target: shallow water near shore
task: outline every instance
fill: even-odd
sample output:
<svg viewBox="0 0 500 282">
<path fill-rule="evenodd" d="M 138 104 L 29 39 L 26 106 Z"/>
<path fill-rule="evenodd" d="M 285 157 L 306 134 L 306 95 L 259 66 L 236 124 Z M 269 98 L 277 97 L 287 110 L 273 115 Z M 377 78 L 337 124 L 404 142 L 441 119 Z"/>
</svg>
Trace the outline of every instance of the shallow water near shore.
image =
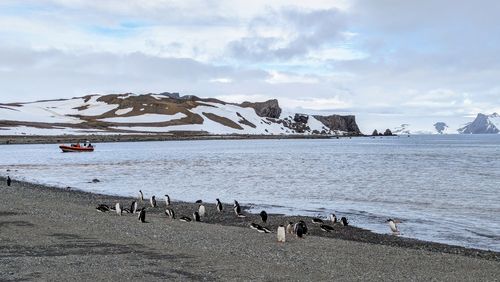
<svg viewBox="0 0 500 282">
<path fill-rule="evenodd" d="M 107 143 L 97 144 L 95 153 L 61 153 L 56 145 L 0 145 L 0 170 L 18 179 L 63 187 L 69 186 L 86 191 L 134 197 L 141 188 L 147 198 L 154 194 L 160 201 L 167 192 L 173 199 L 188 201 L 202 199 L 207 202 L 214 202 L 216 197 L 227 203 L 235 199 L 253 207 L 254 211 L 266 210 L 280 213 L 326 216 L 333 211 L 339 216 L 347 216 L 352 224 L 381 233 L 389 233 L 385 220 L 390 217 L 403 221 L 400 227 L 403 236 L 444 243 L 500 251 L 500 135 L 449 135 L 445 136 L 426 136 L 313 140 L 244 140 Z M 91 183 L 94 178 L 100 179 L 99 183 Z"/>
</svg>

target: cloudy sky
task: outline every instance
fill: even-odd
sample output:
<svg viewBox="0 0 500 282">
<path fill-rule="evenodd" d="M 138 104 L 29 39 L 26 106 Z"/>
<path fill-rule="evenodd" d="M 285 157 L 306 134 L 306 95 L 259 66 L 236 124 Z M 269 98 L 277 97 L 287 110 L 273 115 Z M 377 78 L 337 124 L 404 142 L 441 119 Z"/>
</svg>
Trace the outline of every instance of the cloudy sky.
<svg viewBox="0 0 500 282">
<path fill-rule="evenodd" d="M 422 118 L 441 120 L 467 117 L 479 113 L 500 112 L 500 1 L 388 0 L 288 0 L 263 1 L 259 0 L 155 1 L 128 0 L 0 0 L 0 102 L 9 102 L 80 96 L 92 93 L 124 93 L 177 92 L 232 101 L 278 99 L 283 107 L 299 111 L 330 113 L 354 113 L 366 122 L 379 117 L 391 117 L 401 122 Z"/>
</svg>

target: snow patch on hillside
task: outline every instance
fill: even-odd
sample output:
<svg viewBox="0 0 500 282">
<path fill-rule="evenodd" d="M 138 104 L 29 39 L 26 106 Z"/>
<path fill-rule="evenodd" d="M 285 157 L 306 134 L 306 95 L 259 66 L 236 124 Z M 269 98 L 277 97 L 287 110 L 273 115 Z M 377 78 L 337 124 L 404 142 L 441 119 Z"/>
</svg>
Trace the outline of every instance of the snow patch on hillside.
<svg viewBox="0 0 500 282">
<path fill-rule="evenodd" d="M 98 119 L 101 121 L 117 123 L 146 123 L 167 122 L 173 120 L 180 119 L 186 117 L 186 115 L 182 113 L 177 113 L 173 115 L 153 114 L 145 114 L 136 116 L 122 117 L 118 117 L 108 118 Z"/>
</svg>

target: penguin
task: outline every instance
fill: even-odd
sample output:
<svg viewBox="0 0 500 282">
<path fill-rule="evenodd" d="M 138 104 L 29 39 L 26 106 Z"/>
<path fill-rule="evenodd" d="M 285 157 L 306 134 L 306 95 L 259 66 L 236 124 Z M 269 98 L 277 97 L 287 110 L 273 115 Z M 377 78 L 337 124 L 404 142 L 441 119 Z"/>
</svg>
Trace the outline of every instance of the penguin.
<svg viewBox="0 0 500 282">
<path fill-rule="evenodd" d="M 271 232 L 268 228 L 264 227 L 260 227 L 266 232 L 264 233 L 271 233 Z"/>
<path fill-rule="evenodd" d="M 341 224 L 344 226 L 348 226 L 349 223 L 346 217 L 342 217 L 341 220 Z"/>
<path fill-rule="evenodd" d="M 259 233 L 270 233 L 270 230 L 264 227 L 260 226 L 256 229 Z"/>
<path fill-rule="evenodd" d="M 141 223 L 145 223 L 146 213 L 146 212 L 145 208 L 142 208 L 139 213 L 138 218 L 139 219 Z"/>
<path fill-rule="evenodd" d="M 192 221 L 191 218 L 185 216 L 181 216 L 179 220 L 183 222 L 191 222 Z"/>
<path fill-rule="evenodd" d="M 312 223 L 317 224 L 323 224 L 323 220 L 322 220 L 318 218 L 312 218 Z"/>
<path fill-rule="evenodd" d="M 333 213 L 329 215 L 328 220 L 332 222 L 333 224 L 337 223 L 337 218 L 335 214 Z"/>
<path fill-rule="evenodd" d="M 219 199 L 217 197 L 216 201 L 217 201 L 216 207 L 218 212 L 222 212 L 223 210 L 223 206 Z"/>
<path fill-rule="evenodd" d="M 296 223 L 294 228 L 294 232 L 298 238 L 303 238 L 304 233 L 303 226 L 302 224 L 298 223 Z"/>
<path fill-rule="evenodd" d="M 198 212 L 194 212 L 193 215 L 193 217 L 194 221 L 198 222 L 202 221 L 200 219 L 200 214 Z"/>
<path fill-rule="evenodd" d="M 259 228 L 263 228 L 258 224 L 254 223 L 251 223 L 250 226 L 251 229 L 258 230 Z"/>
<path fill-rule="evenodd" d="M 11 186 L 11 184 L 12 180 L 11 180 L 10 176 L 7 176 L 7 186 Z"/>
<path fill-rule="evenodd" d="M 287 226 L 286 227 L 286 233 L 291 234 L 293 234 L 294 226 L 293 222 L 289 222 Z"/>
<path fill-rule="evenodd" d="M 200 204 L 198 210 L 199 215 L 202 217 L 206 216 L 207 215 L 205 207 L 203 204 Z"/>
<path fill-rule="evenodd" d="M 108 206 L 104 204 L 100 204 L 97 208 L 96 206 L 96 210 L 99 212 L 108 212 L 110 210 L 109 206 Z"/>
<path fill-rule="evenodd" d="M 286 236 L 285 227 L 282 225 L 280 225 L 277 230 L 277 241 L 280 242 L 284 243 L 286 240 Z"/>
<path fill-rule="evenodd" d="M 239 205 L 235 205 L 234 207 L 234 211 L 237 217 L 238 215 L 238 218 L 241 214 L 241 207 Z"/>
<path fill-rule="evenodd" d="M 115 208 L 117 214 L 121 216 L 122 215 L 122 211 L 120 203 L 116 203 Z"/>
<path fill-rule="evenodd" d="M 239 206 L 239 205 L 238 201 L 234 200 L 234 207 Z"/>
<path fill-rule="evenodd" d="M 153 208 L 157 206 L 157 204 L 154 194 L 150 199 L 150 203 Z"/>
<path fill-rule="evenodd" d="M 267 222 L 268 216 L 266 212 L 265 211 L 261 211 L 260 214 L 261 219 L 264 224 Z"/>
<path fill-rule="evenodd" d="M 320 226 L 321 230 L 326 232 L 330 232 L 334 230 L 334 228 L 328 225 L 322 224 Z"/>
<path fill-rule="evenodd" d="M 131 213 L 131 210 L 127 208 L 124 208 L 122 211 L 126 213 Z"/>
<path fill-rule="evenodd" d="M 138 208 L 137 203 L 135 200 L 131 203 L 130 209 L 131 213 L 136 213 L 137 211 L 137 206 Z"/>
<path fill-rule="evenodd" d="M 198 200 L 194 203 L 201 204 L 203 201 L 201 199 L 199 200 Z"/>
<path fill-rule="evenodd" d="M 168 209 L 165 210 L 165 214 L 168 215 L 166 216 L 172 219 L 175 219 L 175 213 L 173 209 L 168 208 Z"/>
<path fill-rule="evenodd" d="M 307 234 L 308 231 L 307 226 L 304 221 L 302 221 L 302 220 L 295 224 L 294 228 L 294 232 L 298 238 L 302 238 L 303 236 L 303 235 Z"/>
<path fill-rule="evenodd" d="M 388 224 L 390 228 L 394 235 L 395 234 L 399 234 L 399 230 L 396 224 L 397 222 L 392 219 L 389 219 L 385 221 L 388 223 Z"/>
<path fill-rule="evenodd" d="M 164 194 L 166 206 L 170 206 L 171 204 L 170 198 L 168 194 L 166 194 L 165 196 Z"/>
<path fill-rule="evenodd" d="M 144 201 L 144 198 L 142 190 L 139 190 L 139 199 L 141 202 Z"/>
</svg>

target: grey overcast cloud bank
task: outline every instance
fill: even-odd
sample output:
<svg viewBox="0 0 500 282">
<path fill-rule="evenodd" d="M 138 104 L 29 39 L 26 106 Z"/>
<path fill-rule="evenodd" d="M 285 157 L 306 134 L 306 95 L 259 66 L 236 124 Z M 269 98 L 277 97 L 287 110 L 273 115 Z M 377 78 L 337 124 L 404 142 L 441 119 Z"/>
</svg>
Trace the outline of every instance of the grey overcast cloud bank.
<svg viewBox="0 0 500 282">
<path fill-rule="evenodd" d="M 470 118 L 479 112 L 487 113 L 500 112 L 500 1 L 395 1 L 388 0 L 366 1 L 159 1 L 128 1 L 58 0 L 24 1 L 2 0 L 0 4 L 0 103 L 80 96 L 92 93 L 144 93 L 169 91 L 208 97 L 215 97 L 230 101 L 279 99 L 282 106 L 291 110 L 327 113 L 355 113 L 366 130 L 390 119 L 402 123 L 423 118 L 433 121 Z"/>
</svg>

